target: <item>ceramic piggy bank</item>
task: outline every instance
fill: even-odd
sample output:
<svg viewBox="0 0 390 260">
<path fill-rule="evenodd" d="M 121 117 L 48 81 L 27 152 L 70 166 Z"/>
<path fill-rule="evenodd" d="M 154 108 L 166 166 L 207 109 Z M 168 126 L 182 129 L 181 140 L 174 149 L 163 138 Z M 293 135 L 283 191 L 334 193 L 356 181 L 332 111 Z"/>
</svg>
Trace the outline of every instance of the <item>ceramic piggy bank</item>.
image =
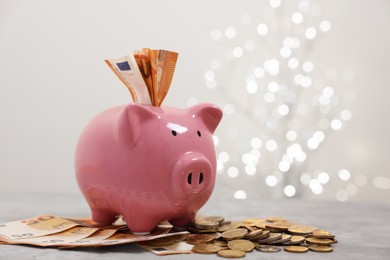
<svg viewBox="0 0 390 260">
<path fill-rule="evenodd" d="M 76 151 L 75 165 L 78 184 L 86 199 L 91 209 L 93 220 L 99 224 L 111 224 L 119 214 L 123 216 L 130 230 L 134 232 L 149 232 L 162 221 L 167 220 L 175 226 L 183 226 L 193 219 L 196 213 L 208 200 L 214 188 L 216 173 L 216 159 L 213 141 L 213 133 L 222 118 L 222 111 L 216 106 L 209 104 L 200 104 L 187 109 L 130 104 L 126 106 L 117 107 L 107 110 L 98 115 L 86 126 L 79 139 Z"/>
</svg>

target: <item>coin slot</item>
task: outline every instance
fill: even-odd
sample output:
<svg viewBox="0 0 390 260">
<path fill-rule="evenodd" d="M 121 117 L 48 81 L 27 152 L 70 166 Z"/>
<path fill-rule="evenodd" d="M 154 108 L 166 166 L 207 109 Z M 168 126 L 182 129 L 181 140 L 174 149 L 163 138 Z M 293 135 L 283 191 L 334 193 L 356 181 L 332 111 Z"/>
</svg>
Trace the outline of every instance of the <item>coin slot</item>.
<svg viewBox="0 0 390 260">
<path fill-rule="evenodd" d="M 187 176 L 187 180 L 188 184 L 190 184 L 191 186 L 192 182 L 192 173 L 190 172 L 191 173 Z"/>
<path fill-rule="evenodd" d="M 204 178 L 202 171 L 199 176 L 199 183 L 200 185 L 203 181 L 203 177 Z"/>
<path fill-rule="evenodd" d="M 201 133 L 198 129 L 197 134 L 200 138 L 201 137 Z"/>
<path fill-rule="evenodd" d="M 171 132 L 173 136 L 176 136 L 177 134 L 178 133 L 174 130 L 171 131 Z"/>
</svg>

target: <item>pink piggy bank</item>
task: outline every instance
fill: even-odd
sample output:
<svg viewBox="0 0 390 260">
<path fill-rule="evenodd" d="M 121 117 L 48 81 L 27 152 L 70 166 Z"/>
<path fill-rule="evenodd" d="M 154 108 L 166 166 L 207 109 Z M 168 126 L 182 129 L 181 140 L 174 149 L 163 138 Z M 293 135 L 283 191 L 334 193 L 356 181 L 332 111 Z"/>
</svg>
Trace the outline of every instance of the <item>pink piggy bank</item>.
<svg viewBox="0 0 390 260">
<path fill-rule="evenodd" d="M 75 165 L 78 184 L 86 199 L 92 211 L 92 219 L 99 224 L 105 225 L 113 222 L 118 215 L 122 215 L 131 231 L 136 232 L 149 232 L 162 221 L 167 220 L 175 226 L 183 226 L 193 219 L 198 210 L 204 205 L 209 198 L 214 188 L 216 173 L 216 159 L 213 141 L 213 134 L 222 117 L 222 111 L 216 106 L 209 104 L 200 104 L 187 109 L 179 109 L 171 107 L 159 107 L 134 104 L 129 104 L 104 111 L 98 115 L 86 126 L 79 139 L 75 156 Z"/>
</svg>

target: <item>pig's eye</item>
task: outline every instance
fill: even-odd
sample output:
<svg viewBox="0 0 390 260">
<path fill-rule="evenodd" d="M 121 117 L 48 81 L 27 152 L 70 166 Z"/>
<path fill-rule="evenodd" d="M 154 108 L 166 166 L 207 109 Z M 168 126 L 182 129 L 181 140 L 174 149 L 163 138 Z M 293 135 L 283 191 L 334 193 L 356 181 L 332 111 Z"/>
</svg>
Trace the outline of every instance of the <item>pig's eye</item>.
<svg viewBox="0 0 390 260">
<path fill-rule="evenodd" d="M 201 137 L 201 133 L 198 129 L 197 134 L 200 138 Z"/>
<path fill-rule="evenodd" d="M 176 136 L 177 134 L 178 133 L 174 130 L 171 131 L 171 132 L 173 136 Z"/>
</svg>

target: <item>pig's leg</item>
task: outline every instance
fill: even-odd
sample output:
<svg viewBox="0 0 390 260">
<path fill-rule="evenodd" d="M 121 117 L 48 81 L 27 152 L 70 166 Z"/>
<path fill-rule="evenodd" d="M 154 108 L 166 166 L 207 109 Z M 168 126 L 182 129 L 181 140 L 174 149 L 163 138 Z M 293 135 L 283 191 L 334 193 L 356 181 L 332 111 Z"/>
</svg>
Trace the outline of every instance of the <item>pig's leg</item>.
<svg viewBox="0 0 390 260">
<path fill-rule="evenodd" d="M 130 230 L 135 233 L 148 233 L 154 229 L 160 222 L 159 220 L 158 220 L 154 217 L 149 216 L 140 212 L 139 211 L 137 215 L 125 214 L 124 216 L 127 225 Z"/>
<path fill-rule="evenodd" d="M 195 213 L 191 213 L 187 215 L 180 218 L 172 219 L 169 220 L 169 221 L 173 226 L 180 227 L 184 227 L 191 221 L 195 218 Z"/>
<path fill-rule="evenodd" d="M 110 210 L 102 209 L 91 208 L 92 216 L 93 221 L 100 225 L 111 225 L 114 221 L 116 218 L 116 214 Z"/>
</svg>

